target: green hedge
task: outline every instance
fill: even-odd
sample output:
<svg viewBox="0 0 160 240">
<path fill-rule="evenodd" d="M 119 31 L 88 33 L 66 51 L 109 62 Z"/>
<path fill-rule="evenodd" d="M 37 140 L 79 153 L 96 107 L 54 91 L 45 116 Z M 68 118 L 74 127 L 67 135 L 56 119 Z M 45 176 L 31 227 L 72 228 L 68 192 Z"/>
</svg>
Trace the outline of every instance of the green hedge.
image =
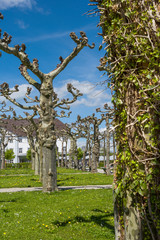
<svg viewBox="0 0 160 240">
<path fill-rule="evenodd" d="M 6 163 L 6 167 L 7 169 L 14 168 L 31 168 L 31 162 L 24 162 L 22 163 Z"/>
</svg>

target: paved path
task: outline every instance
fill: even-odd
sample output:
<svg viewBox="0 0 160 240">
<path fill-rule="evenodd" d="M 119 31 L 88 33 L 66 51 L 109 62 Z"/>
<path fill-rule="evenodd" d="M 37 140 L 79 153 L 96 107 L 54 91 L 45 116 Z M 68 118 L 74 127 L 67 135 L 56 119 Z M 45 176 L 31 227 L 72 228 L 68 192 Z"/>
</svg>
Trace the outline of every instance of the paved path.
<svg viewBox="0 0 160 240">
<path fill-rule="evenodd" d="M 111 189 L 112 187 L 112 185 L 87 185 L 85 186 L 60 186 L 59 185 L 58 190 L 78 190 L 83 189 L 81 190 L 86 189 Z M 9 192 L 13 192 L 28 191 L 42 191 L 42 187 L 29 187 L 27 188 L 2 188 L 0 189 L 0 193 Z"/>
</svg>

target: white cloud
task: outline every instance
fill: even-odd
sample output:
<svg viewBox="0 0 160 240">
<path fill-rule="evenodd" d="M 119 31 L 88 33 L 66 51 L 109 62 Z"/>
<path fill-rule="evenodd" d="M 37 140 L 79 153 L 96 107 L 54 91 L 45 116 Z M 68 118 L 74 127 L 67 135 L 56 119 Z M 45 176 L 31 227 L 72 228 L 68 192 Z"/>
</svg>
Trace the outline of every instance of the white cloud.
<svg viewBox="0 0 160 240">
<path fill-rule="evenodd" d="M 24 98 L 27 91 L 27 87 L 29 87 L 33 89 L 34 88 L 30 86 L 32 85 L 26 84 L 21 84 L 23 85 L 19 85 L 19 91 L 12 94 L 11 97 L 15 99 L 19 99 Z M 12 90 L 15 88 L 10 89 Z"/>
<path fill-rule="evenodd" d="M 35 0 L 0 0 L 0 8 L 1 10 L 10 8 L 14 7 L 27 8 L 32 9 L 32 6 L 36 4 Z"/>
<path fill-rule="evenodd" d="M 25 22 L 21 20 L 17 20 L 16 22 L 21 29 L 25 29 L 28 28 L 29 25 L 24 23 Z"/>
<path fill-rule="evenodd" d="M 106 127 L 102 128 L 99 129 L 100 133 L 104 133 L 105 130 L 106 132 Z"/>
<path fill-rule="evenodd" d="M 67 95 L 67 83 L 70 83 L 75 87 L 80 90 L 81 93 L 83 93 L 83 96 L 81 97 L 74 103 L 71 105 L 74 106 L 83 105 L 89 107 L 101 107 L 107 102 L 110 106 L 110 102 L 111 96 L 104 91 L 104 89 L 99 89 L 94 85 L 88 81 L 84 81 L 80 82 L 81 81 L 70 79 L 72 80 L 67 80 L 65 84 L 63 86 L 54 88 L 56 93 L 57 93 L 59 98 L 65 98 Z"/>
<path fill-rule="evenodd" d="M 21 84 L 23 85 L 19 85 L 19 91 L 14 93 L 10 95 L 11 97 L 12 98 L 17 100 L 22 99 L 24 98 L 27 91 L 27 87 L 29 87 L 33 89 L 34 88 L 30 87 L 32 86 L 28 84 Z M 5 102 L 9 101 L 4 97 L 0 97 L 0 101 L 7 101 Z M 14 88 L 11 88 L 11 90 L 14 90 Z M 33 92 L 34 90 L 31 91 Z"/>
</svg>

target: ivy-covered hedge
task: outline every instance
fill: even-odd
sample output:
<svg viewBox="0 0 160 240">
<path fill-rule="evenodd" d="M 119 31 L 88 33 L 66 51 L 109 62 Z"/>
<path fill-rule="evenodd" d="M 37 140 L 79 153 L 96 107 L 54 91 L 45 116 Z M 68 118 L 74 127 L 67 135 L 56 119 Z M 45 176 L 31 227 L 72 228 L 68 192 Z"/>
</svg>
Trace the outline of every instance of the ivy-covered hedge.
<svg viewBox="0 0 160 240">
<path fill-rule="evenodd" d="M 113 93 L 112 101 L 115 109 L 115 124 L 116 136 L 118 147 L 114 183 L 116 216 L 117 226 L 117 239 L 151 239 L 155 240 L 160 239 L 160 0 L 155 0 L 89 0 L 97 5 L 97 10 L 100 14 L 100 22 L 99 24 L 102 28 L 103 42 L 106 52 L 105 56 L 100 59 L 100 63 L 99 70 L 107 72 L 107 82 Z"/>
</svg>

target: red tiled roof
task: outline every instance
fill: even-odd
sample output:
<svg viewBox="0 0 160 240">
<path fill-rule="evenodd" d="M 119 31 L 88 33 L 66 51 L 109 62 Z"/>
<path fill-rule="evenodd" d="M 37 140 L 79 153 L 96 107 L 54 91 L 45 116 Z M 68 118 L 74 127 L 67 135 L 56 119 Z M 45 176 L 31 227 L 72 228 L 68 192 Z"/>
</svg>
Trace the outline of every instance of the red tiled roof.
<svg viewBox="0 0 160 240">
<path fill-rule="evenodd" d="M 14 134 L 19 137 L 25 137 L 26 135 L 26 133 L 22 130 L 22 126 L 26 126 L 30 124 L 29 121 L 25 120 L 19 120 L 9 119 L 5 119 L 1 124 L 0 122 L 0 127 L 2 127 L 6 129 L 8 131 Z M 61 131 L 60 130 L 66 129 L 66 127 L 64 123 L 62 123 L 59 119 L 55 119 L 55 130 Z M 37 125 L 40 121 L 39 119 L 34 119 L 34 121 Z"/>
</svg>

